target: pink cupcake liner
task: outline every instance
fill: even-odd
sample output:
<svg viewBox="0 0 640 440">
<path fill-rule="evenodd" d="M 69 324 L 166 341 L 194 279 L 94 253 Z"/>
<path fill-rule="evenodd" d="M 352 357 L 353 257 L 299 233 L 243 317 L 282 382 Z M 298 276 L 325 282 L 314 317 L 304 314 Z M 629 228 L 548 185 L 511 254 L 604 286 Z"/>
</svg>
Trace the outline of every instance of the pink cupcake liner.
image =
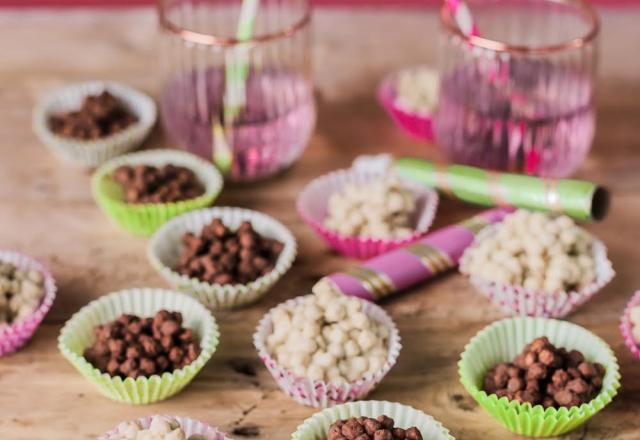
<svg viewBox="0 0 640 440">
<path fill-rule="evenodd" d="M 42 264 L 31 258 L 16 252 L 6 251 L 0 251 L 0 261 L 12 264 L 23 270 L 35 270 L 39 272 L 43 275 L 45 293 L 40 305 L 31 315 L 10 324 L 0 326 L 0 357 L 7 355 L 16 351 L 23 347 L 33 335 L 45 316 L 52 306 L 56 295 L 56 285 L 53 277 L 48 269 Z"/>
<path fill-rule="evenodd" d="M 615 275 L 612 265 L 607 256 L 606 246 L 600 240 L 594 240 L 593 247 L 596 277 L 595 281 L 578 291 L 564 292 L 556 292 L 534 291 L 526 289 L 522 286 L 508 285 L 485 280 L 477 276 L 472 276 L 461 267 L 461 272 L 469 278 L 474 287 L 487 297 L 507 314 L 515 316 L 531 316 L 551 318 L 562 318 L 572 313 L 588 301 L 606 285 L 612 280 Z M 480 241 L 484 237 L 492 233 L 493 228 L 489 227 L 482 231 L 475 240 Z"/>
<path fill-rule="evenodd" d="M 267 350 L 266 339 L 273 332 L 272 319 L 273 314 L 277 309 L 284 308 L 289 309 L 302 302 L 311 295 L 306 295 L 289 300 L 271 309 L 261 320 L 258 325 L 253 337 L 254 344 L 261 359 L 282 390 L 300 404 L 320 408 L 324 408 L 364 398 L 378 385 L 395 364 L 402 347 L 398 330 L 390 316 L 380 307 L 362 299 L 364 313 L 387 327 L 389 331 L 389 347 L 387 360 L 383 366 L 377 373 L 349 383 L 343 384 L 321 381 L 299 376 L 279 365 Z"/>
<path fill-rule="evenodd" d="M 386 77 L 379 86 L 378 93 L 378 98 L 380 102 L 397 126 L 410 136 L 417 139 L 431 142 L 434 140 L 433 119 L 433 114 L 420 114 L 409 112 L 403 109 L 396 104 L 396 100 L 395 83 L 397 74 L 393 74 Z"/>
<path fill-rule="evenodd" d="M 353 236 L 345 236 L 329 229 L 324 225 L 324 221 L 327 216 L 327 207 L 330 196 L 340 190 L 348 183 L 362 184 L 385 175 L 382 171 L 349 168 L 332 172 L 313 180 L 306 186 L 298 197 L 297 208 L 300 215 L 323 240 L 333 249 L 346 256 L 361 259 L 368 259 L 413 242 L 425 235 L 431 226 L 436 212 L 439 200 L 437 192 L 427 187 L 402 179 L 403 185 L 412 191 L 417 202 L 417 215 L 414 232 L 409 236 L 398 239 L 383 239 Z"/>
<path fill-rule="evenodd" d="M 625 344 L 636 358 L 640 360 L 640 342 L 635 341 L 632 335 L 632 329 L 633 325 L 630 318 L 631 309 L 636 306 L 640 306 L 640 291 L 636 291 L 632 298 L 628 303 L 621 318 L 620 330 L 624 340 Z"/>
<path fill-rule="evenodd" d="M 185 417 L 161 415 L 160 416 L 173 418 L 178 422 L 188 438 L 188 436 L 199 434 L 203 436 L 206 440 L 232 440 L 232 439 L 214 427 L 202 422 Z M 98 440 L 111 440 L 117 437 L 116 436 L 122 434 L 130 421 L 121 423 L 113 429 L 100 437 Z M 150 415 L 133 421 L 139 423 L 144 430 L 149 427 L 153 418 L 158 415 Z"/>
</svg>

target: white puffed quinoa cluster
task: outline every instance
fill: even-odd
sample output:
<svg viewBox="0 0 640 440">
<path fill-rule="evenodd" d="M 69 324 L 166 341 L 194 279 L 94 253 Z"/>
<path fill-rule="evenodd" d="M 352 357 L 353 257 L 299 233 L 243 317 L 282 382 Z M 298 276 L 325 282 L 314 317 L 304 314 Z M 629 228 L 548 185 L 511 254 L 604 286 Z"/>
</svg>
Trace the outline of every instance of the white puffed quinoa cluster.
<svg viewBox="0 0 640 440">
<path fill-rule="evenodd" d="M 35 270 L 26 271 L 18 269 L 15 265 L 8 263 L 0 262 L 0 325 L 8 324 L 32 314 L 38 307 L 44 295 L 44 280 L 42 274 Z"/>
<path fill-rule="evenodd" d="M 632 327 L 632 335 L 635 341 L 640 345 L 640 306 L 636 306 L 630 309 L 630 319 Z"/>
<path fill-rule="evenodd" d="M 129 422 L 121 432 L 110 437 L 109 440 L 206 440 L 202 435 L 194 435 L 187 437 L 185 433 L 176 420 L 170 417 L 164 416 L 154 416 L 148 429 L 144 429 L 138 422 Z"/>
<path fill-rule="evenodd" d="M 398 76 L 396 87 L 396 105 L 411 113 L 426 114 L 430 114 L 435 107 L 438 91 L 438 74 L 429 68 L 414 68 L 401 71 Z"/>
<path fill-rule="evenodd" d="M 316 289 L 316 293 L 305 298 L 303 302 L 290 309 L 278 308 L 273 313 L 273 332 L 267 338 L 267 348 L 278 364 L 298 376 L 335 383 L 348 383 L 376 373 L 381 370 L 387 360 L 389 332 L 385 326 L 369 317 L 363 311 L 363 300 L 343 295 L 329 289 Z"/>
<path fill-rule="evenodd" d="M 324 223 L 326 227 L 343 235 L 385 239 L 402 238 L 412 234 L 416 207 L 416 202 L 411 191 L 401 185 L 400 181 L 395 176 L 387 176 L 362 184 L 348 184 L 341 190 L 331 195 L 328 205 L 328 216 Z"/>
<path fill-rule="evenodd" d="M 595 280 L 595 266 L 592 247 L 593 239 L 587 232 L 580 228 L 567 216 L 555 217 L 537 212 L 518 210 L 505 218 L 502 224 L 498 225 L 495 233 L 482 239 L 471 247 L 465 254 L 461 264 L 463 270 L 482 279 L 510 285 L 519 285 L 529 290 L 549 292 L 569 291 L 581 289 Z"/>
</svg>

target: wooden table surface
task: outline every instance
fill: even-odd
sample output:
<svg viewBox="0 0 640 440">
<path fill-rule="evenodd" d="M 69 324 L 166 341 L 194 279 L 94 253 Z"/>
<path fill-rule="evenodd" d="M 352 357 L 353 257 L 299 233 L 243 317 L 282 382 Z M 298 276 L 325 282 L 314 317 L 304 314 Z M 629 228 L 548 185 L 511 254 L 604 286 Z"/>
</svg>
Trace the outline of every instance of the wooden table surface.
<svg viewBox="0 0 640 440">
<path fill-rule="evenodd" d="M 31 108 L 41 93 L 67 82 L 88 79 L 116 79 L 158 95 L 155 15 L 151 8 L 131 11 L 0 12 L 0 248 L 18 250 L 48 262 L 57 280 L 59 292 L 55 305 L 29 345 L 16 354 L 0 359 L 0 437 L 4 440 L 35 439 L 93 439 L 121 421 L 155 413 L 187 415 L 216 425 L 236 438 L 287 439 L 298 425 L 317 410 L 296 404 L 281 392 L 257 357 L 251 342 L 252 331 L 265 311 L 284 300 L 307 292 L 319 277 L 352 263 L 328 251 L 296 214 L 293 200 L 309 179 L 347 165 L 357 154 L 383 152 L 438 157 L 432 148 L 404 137 L 390 122 L 375 101 L 374 87 L 384 73 L 401 65 L 435 61 L 436 12 L 323 9 L 316 14 L 314 53 L 318 87 L 319 123 L 304 157 L 285 175 L 253 187 L 226 187 L 218 204 L 248 207 L 270 213 L 290 227 L 299 241 L 299 258 L 284 279 L 259 303 L 239 311 L 216 313 L 222 336 L 218 351 L 188 388 L 175 397 L 155 405 L 134 407 L 106 400 L 65 361 L 56 349 L 56 339 L 63 323 L 84 304 L 107 293 L 132 286 L 166 286 L 145 260 L 145 240 L 132 238 L 112 224 L 95 206 L 89 191 L 89 172 L 61 164 L 40 144 L 30 128 Z M 612 212 L 605 222 L 587 227 L 606 242 L 618 277 L 592 301 L 568 318 L 603 337 L 613 347 L 621 363 L 622 389 L 613 403 L 584 427 L 569 435 L 569 439 L 638 439 L 640 435 L 640 365 L 625 348 L 618 331 L 619 315 L 632 292 L 640 287 L 640 227 L 640 143 L 637 130 L 640 111 L 640 59 L 634 51 L 640 38 L 640 10 L 604 11 L 598 129 L 594 149 L 578 175 L 609 185 L 614 195 Z M 456 362 L 466 342 L 480 329 L 503 315 L 454 272 L 383 303 L 398 324 L 404 347 L 397 364 L 370 398 L 397 401 L 420 408 L 444 423 L 459 440 L 514 439 L 479 408 L 458 383 Z M 464 218 L 478 209 L 444 199 L 435 224 L 439 226 Z M 168 146 L 158 127 L 146 147 Z"/>
</svg>

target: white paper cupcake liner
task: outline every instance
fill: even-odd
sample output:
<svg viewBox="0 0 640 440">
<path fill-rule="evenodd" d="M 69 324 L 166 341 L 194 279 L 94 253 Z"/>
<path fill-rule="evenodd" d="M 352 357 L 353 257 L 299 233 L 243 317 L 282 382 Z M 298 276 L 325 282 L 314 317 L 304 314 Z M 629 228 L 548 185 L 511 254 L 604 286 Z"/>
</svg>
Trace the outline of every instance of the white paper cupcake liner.
<svg viewBox="0 0 640 440">
<path fill-rule="evenodd" d="M 34 270 L 42 274 L 43 278 L 44 295 L 38 307 L 29 315 L 10 324 L 0 325 L 0 357 L 15 352 L 24 346 L 31 338 L 51 308 L 56 296 L 56 286 L 55 281 L 49 269 L 39 262 L 20 253 L 8 251 L 0 251 L 0 262 L 12 264 L 22 270 Z"/>
<path fill-rule="evenodd" d="M 161 227 L 152 237 L 148 246 L 147 255 L 151 265 L 166 280 L 173 286 L 192 295 L 208 307 L 215 309 L 226 309 L 242 306 L 257 301 L 290 269 L 296 256 L 297 246 L 295 239 L 289 230 L 282 224 L 268 215 L 252 210 L 230 207 L 216 207 L 195 211 L 176 217 Z M 209 224 L 214 218 L 219 218 L 228 227 L 233 230 L 237 229 L 243 221 L 249 221 L 257 233 L 265 237 L 275 239 L 283 243 L 284 247 L 272 271 L 247 284 L 212 284 L 180 274 L 174 270 L 177 264 L 182 247 L 181 237 L 187 232 L 199 235 L 205 225 Z"/>
<path fill-rule="evenodd" d="M 327 440 L 330 425 L 337 421 L 348 419 L 352 417 L 364 417 L 375 418 L 381 415 L 387 416 L 393 419 L 396 427 L 406 429 L 415 426 L 421 432 L 423 440 L 454 440 L 454 438 L 445 427 L 431 416 L 421 411 L 402 404 L 384 401 L 362 401 L 348 403 L 328 408 L 311 416 L 300 425 L 292 436 L 292 440 Z"/>
<path fill-rule="evenodd" d="M 594 239 L 593 248 L 596 278 L 594 282 L 577 291 L 565 292 L 549 292 L 528 290 L 521 286 L 511 285 L 485 280 L 480 277 L 471 275 L 464 269 L 465 265 L 460 264 L 460 271 L 469 278 L 474 287 L 499 307 L 506 313 L 515 316 L 534 316 L 554 318 L 562 318 L 572 313 L 578 308 L 589 300 L 614 278 L 615 272 L 610 261 L 607 256 L 606 246 L 601 241 Z M 489 226 L 480 232 L 477 237 L 475 243 L 479 242 L 497 231 L 497 226 Z M 469 255 L 465 252 L 462 257 L 461 261 L 465 260 Z"/>
<path fill-rule="evenodd" d="M 387 360 L 381 369 L 376 373 L 359 380 L 344 384 L 332 383 L 298 376 L 278 364 L 268 351 L 266 344 L 266 339 L 273 331 L 272 317 L 275 311 L 282 308 L 289 309 L 305 301 L 310 295 L 304 295 L 287 301 L 273 308 L 261 319 L 253 336 L 253 341 L 260 358 L 283 391 L 293 398 L 296 402 L 306 405 L 320 408 L 329 407 L 347 402 L 364 398 L 376 387 L 395 364 L 402 347 L 398 330 L 391 317 L 380 307 L 366 300 L 358 299 L 363 305 L 363 312 L 371 318 L 384 325 L 389 331 Z"/>
<path fill-rule="evenodd" d="M 626 306 L 621 318 L 620 329 L 622 335 L 626 346 L 634 356 L 636 358 L 640 360 L 640 341 L 636 341 L 633 335 L 633 330 L 634 324 L 631 320 L 631 312 L 633 308 L 640 306 L 640 291 L 636 291 Z"/>
<path fill-rule="evenodd" d="M 178 422 L 185 433 L 187 438 L 193 435 L 199 435 L 203 436 L 205 440 L 230 440 L 232 439 L 214 427 L 202 422 L 185 417 L 168 415 L 161 415 L 161 416 L 174 419 Z M 124 432 L 129 422 L 123 422 L 102 436 L 97 440 L 114 440 L 119 439 Z M 143 429 L 148 429 L 153 419 L 156 415 L 146 417 L 135 420 Z"/>
<path fill-rule="evenodd" d="M 417 214 L 415 220 L 414 232 L 407 237 L 396 239 L 384 239 L 342 235 L 326 227 L 324 223 L 328 213 L 328 203 L 331 196 L 335 193 L 341 191 L 348 183 L 363 184 L 384 176 L 385 172 L 378 169 L 367 170 L 362 167 L 353 167 L 349 169 L 335 171 L 315 179 L 306 186 L 298 197 L 297 206 L 299 214 L 311 227 L 331 248 L 344 255 L 360 259 L 368 259 L 415 241 L 426 234 L 431 226 L 435 215 L 439 200 L 437 192 L 432 189 L 401 178 L 403 186 L 411 190 L 417 203 Z"/>
<path fill-rule="evenodd" d="M 195 299 L 187 295 L 170 290 L 149 288 L 133 288 L 109 294 L 91 302 L 71 317 L 62 329 L 58 341 L 58 347 L 63 356 L 86 378 L 96 386 L 102 394 L 111 399 L 131 404 L 147 404 L 157 402 L 172 396 L 181 391 L 197 374 L 208 361 L 215 351 L 219 341 L 219 331 L 215 320 L 209 311 Z M 95 337 L 93 331 L 96 326 L 113 321 L 123 314 L 132 314 L 143 317 L 151 317 L 161 309 L 180 312 L 183 317 L 184 326 L 191 329 L 199 341 L 202 353 L 192 362 L 183 368 L 160 375 L 156 374 L 148 377 L 128 378 L 114 377 L 100 371 L 84 358 L 84 350 L 92 345 Z"/>
<path fill-rule="evenodd" d="M 58 89 L 41 98 L 36 105 L 33 115 L 33 128 L 40 139 L 54 154 L 63 160 L 80 166 L 95 167 L 112 158 L 137 148 L 146 138 L 155 124 L 157 117 L 157 106 L 151 97 L 133 88 L 119 83 L 108 81 L 92 81 L 75 84 Z M 137 116 L 138 121 L 121 131 L 97 140 L 81 140 L 59 136 L 53 133 L 49 126 L 49 118 L 53 115 L 79 109 L 85 96 L 98 94 L 104 91 L 108 91 L 120 100 L 131 112 Z"/>
<path fill-rule="evenodd" d="M 149 236 L 170 219 L 186 212 L 210 206 L 217 197 L 222 189 L 223 181 L 222 175 L 212 163 L 185 151 L 166 149 L 159 149 L 130 153 L 110 160 L 97 169 L 92 178 L 92 192 L 94 198 L 102 210 L 124 229 L 137 236 Z M 121 185 L 112 179 L 112 174 L 118 167 L 126 165 L 132 166 L 145 165 L 160 167 L 168 164 L 185 167 L 193 172 L 197 178 L 204 186 L 205 192 L 200 196 L 190 199 L 169 203 L 127 203 L 123 198 L 123 191 Z"/>
</svg>

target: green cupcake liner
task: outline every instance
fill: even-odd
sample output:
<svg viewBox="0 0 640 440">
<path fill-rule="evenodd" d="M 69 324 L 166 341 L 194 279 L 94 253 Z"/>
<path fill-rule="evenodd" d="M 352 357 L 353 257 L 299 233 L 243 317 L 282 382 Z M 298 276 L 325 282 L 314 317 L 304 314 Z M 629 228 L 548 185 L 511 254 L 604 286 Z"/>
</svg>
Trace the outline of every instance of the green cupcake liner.
<svg viewBox="0 0 640 440">
<path fill-rule="evenodd" d="M 374 418 L 383 414 L 395 420 L 395 426 L 407 429 L 414 426 L 418 428 L 425 440 L 456 440 L 441 423 L 423 412 L 408 406 L 397 403 L 385 401 L 358 401 L 331 407 L 317 413 L 305 420 L 292 435 L 291 440 L 323 440 L 327 439 L 329 429 L 331 424 L 339 420 L 362 416 Z"/>
<path fill-rule="evenodd" d="M 211 163 L 184 151 L 164 149 L 158 149 L 133 153 L 115 158 L 98 168 L 92 177 L 92 190 L 94 198 L 101 209 L 121 227 L 133 235 L 146 237 L 152 234 L 163 224 L 173 217 L 193 210 L 210 206 L 222 190 L 223 180 L 221 174 Z M 173 203 L 163 203 L 131 204 L 124 201 L 122 187 L 111 178 L 113 171 L 121 165 L 138 165 L 140 164 L 159 166 L 170 164 L 186 167 L 192 170 L 205 187 L 205 193 L 197 198 Z"/>
<path fill-rule="evenodd" d="M 107 295 L 91 302 L 75 314 L 64 326 L 58 339 L 58 347 L 63 356 L 86 378 L 96 386 L 102 394 L 111 399 L 130 404 L 148 404 L 164 400 L 178 393 L 194 378 L 215 352 L 219 339 L 219 331 L 215 320 L 209 311 L 197 301 L 189 296 L 170 290 L 146 288 L 124 290 Z M 128 378 L 113 377 L 97 369 L 83 357 L 84 350 L 91 345 L 94 339 L 93 330 L 95 326 L 112 321 L 124 313 L 147 317 L 153 315 L 161 309 L 182 312 L 185 327 L 192 329 L 195 335 L 199 338 L 201 353 L 192 363 L 183 368 L 167 373 L 134 379 Z"/>
<path fill-rule="evenodd" d="M 458 365 L 461 383 L 477 402 L 494 418 L 511 431 L 517 434 L 537 437 L 558 436 L 575 429 L 585 422 L 611 402 L 620 386 L 620 376 L 618 362 L 612 350 L 602 339 L 585 329 L 569 322 L 542 318 L 521 317 L 501 320 L 490 325 L 474 336 L 465 348 Z M 570 408 L 549 408 L 545 410 L 540 404 L 532 407 L 529 403 L 521 404 L 516 401 L 509 401 L 506 397 L 498 398 L 496 394 L 488 395 L 482 388 L 484 374 L 500 362 L 509 362 L 522 351 L 527 343 L 540 336 L 547 336 L 554 345 L 581 351 L 589 362 L 598 362 L 605 366 L 606 372 L 601 392 L 589 403 Z"/>
</svg>

